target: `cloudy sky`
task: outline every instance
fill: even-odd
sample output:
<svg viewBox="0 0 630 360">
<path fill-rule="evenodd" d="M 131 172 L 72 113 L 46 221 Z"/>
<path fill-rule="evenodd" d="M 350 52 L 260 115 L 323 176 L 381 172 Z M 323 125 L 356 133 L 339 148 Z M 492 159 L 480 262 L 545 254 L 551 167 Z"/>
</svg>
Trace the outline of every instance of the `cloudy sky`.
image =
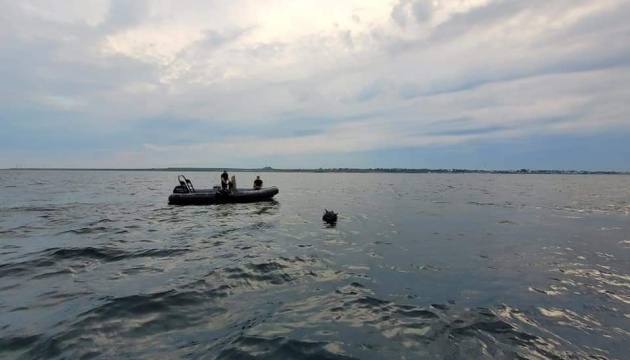
<svg viewBox="0 0 630 360">
<path fill-rule="evenodd" d="M 310 1 L 288 0 L 151 0 L 0 0 L 0 167 L 159 167 L 182 166 L 217 167 L 377 167 L 444 168 L 545 168 L 630 171 L 630 0 L 324 0 Z"/>
</svg>

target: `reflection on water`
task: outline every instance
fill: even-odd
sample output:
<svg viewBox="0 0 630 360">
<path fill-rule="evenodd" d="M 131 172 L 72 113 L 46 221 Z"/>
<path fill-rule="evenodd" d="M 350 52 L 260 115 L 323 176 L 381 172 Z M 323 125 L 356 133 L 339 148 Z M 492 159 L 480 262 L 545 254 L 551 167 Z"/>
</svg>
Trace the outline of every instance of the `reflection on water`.
<svg viewBox="0 0 630 360">
<path fill-rule="evenodd" d="M 0 171 L 0 300 L 0 358 L 268 358 L 347 359 L 436 358 L 625 359 L 630 338 L 630 275 L 628 223 L 630 192 L 626 176 L 452 175 L 402 174 L 264 174 L 265 182 L 281 188 L 274 201 L 249 204 L 179 207 L 165 204 L 177 174 L 150 172 L 70 172 Z M 333 208 L 341 214 L 335 227 L 321 221 L 324 208 Z M 208 174 L 187 175 L 200 189 Z"/>
</svg>

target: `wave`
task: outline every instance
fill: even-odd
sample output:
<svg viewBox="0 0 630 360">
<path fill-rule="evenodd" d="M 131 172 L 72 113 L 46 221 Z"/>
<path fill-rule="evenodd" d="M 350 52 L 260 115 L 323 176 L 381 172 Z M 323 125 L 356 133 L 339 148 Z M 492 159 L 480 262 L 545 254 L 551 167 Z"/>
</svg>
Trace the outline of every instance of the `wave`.
<svg viewBox="0 0 630 360">
<path fill-rule="evenodd" d="M 379 299 L 365 285 L 355 282 L 319 296 L 309 296 L 297 302 L 286 299 L 275 302 L 266 301 L 274 292 L 258 292 L 259 304 L 248 312 L 238 305 L 243 298 L 235 298 L 238 289 L 228 284 L 198 281 L 182 288 L 148 294 L 101 298 L 98 306 L 80 314 L 62 331 L 47 338 L 37 335 L 29 338 L 11 337 L 3 341 L 7 351 L 25 351 L 29 358 L 43 358 L 72 354 L 78 356 L 96 354 L 117 357 L 143 357 L 161 354 L 159 347 L 169 348 L 168 357 L 211 357 L 219 359 L 284 358 L 317 359 L 351 359 L 366 358 L 383 359 L 398 358 L 403 354 L 409 358 L 464 359 L 526 358 L 531 359 L 604 359 L 600 354 L 587 352 L 545 329 L 523 311 L 500 304 L 492 308 L 461 308 L 453 305 L 435 304 L 422 306 Z M 249 271 L 272 273 L 289 269 L 281 263 L 271 262 L 246 267 Z M 235 272 L 224 270 L 223 275 Z"/>
<path fill-rule="evenodd" d="M 294 283 L 302 283 L 310 281 L 327 281 L 338 278 L 343 275 L 339 272 L 334 272 L 329 270 L 316 259 L 312 257 L 302 257 L 299 256 L 291 258 L 283 257 L 271 259 L 265 262 L 257 263 L 251 263 L 240 266 L 222 268 L 213 270 L 206 275 L 203 280 L 207 283 L 226 283 L 236 291 L 249 291 L 253 289 L 259 289 L 268 287 Z"/>
<path fill-rule="evenodd" d="M 273 319 L 273 324 L 260 323 L 251 330 L 249 334 L 271 339 L 280 336 L 287 338 L 297 337 L 301 334 L 320 334 L 314 337 L 319 341 L 337 341 L 341 344 L 356 344 L 357 339 L 363 346 L 343 346 L 341 353 L 360 358 L 398 358 L 403 350 L 409 357 L 447 359 L 471 358 L 480 359 L 511 358 L 546 359 L 584 359 L 603 358 L 598 353 L 590 354 L 550 332 L 545 330 L 520 310 L 499 304 L 494 308 L 462 308 L 440 304 L 425 306 L 405 304 L 380 299 L 371 295 L 369 289 L 357 282 L 338 289 L 333 293 L 312 297 L 297 303 L 293 303 L 277 311 Z M 240 344 L 235 342 L 231 353 L 238 354 Z M 325 334 L 321 329 L 328 329 L 333 323 L 335 331 Z M 378 348 L 378 354 L 373 353 Z"/>
<path fill-rule="evenodd" d="M 0 337 L 0 349 L 2 349 L 0 353 L 15 352 L 23 349 L 27 349 L 41 339 L 41 335 L 12 335 L 14 336 Z"/>
<path fill-rule="evenodd" d="M 235 341 L 230 344 L 230 347 L 220 352 L 216 359 L 250 359 L 257 358 L 280 359 L 307 359 L 338 360 L 349 360 L 356 358 L 336 353 L 338 348 L 334 342 L 318 342 L 304 341 L 281 337 L 271 338 L 267 338 L 252 336 L 239 336 Z"/>
<path fill-rule="evenodd" d="M 83 247 L 85 248 L 53 248 L 45 250 L 41 252 L 25 255 L 34 258 L 26 261 L 0 264 L 0 277 L 9 276 L 15 276 L 37 272 L 42 268 L 50 268 L 67 261 L 83 261 L 88 259 L 97 260 L 103 262 L 113 262 L 136 258 L 149 257 L 171 257 L 192 251 L 190 249 L 184 248 L 154 249 L 143 249 L 134 251 L 110 248 Z M 54 273 L 40 274 L 35 277 L 45 277 L 54 275 Z M 59 273 L 64 273 L 64 270 L 60 270 Z"/>
<path fill-rule="evenodd" d="M 96 233 L 117 234 L 122 234 L 130 232 L 128 230 L 112 227 L 99 226 L 97 227 L 83 227 L 76 229 L 67 230 L 59 233 L 56 235 L 70 234 L 83 235 Z"/>
</svg>

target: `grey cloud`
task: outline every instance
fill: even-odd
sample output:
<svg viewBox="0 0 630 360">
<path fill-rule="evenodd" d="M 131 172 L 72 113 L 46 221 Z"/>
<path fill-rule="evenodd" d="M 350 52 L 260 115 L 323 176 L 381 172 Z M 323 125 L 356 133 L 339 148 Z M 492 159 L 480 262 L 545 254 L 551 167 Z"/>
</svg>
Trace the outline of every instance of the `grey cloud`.
<svg viewBox="0 0 630 360">
<path fill-rule="evenodd" d="M 2 9 L 0 12 L 0 40 L 6 40 L 11 39 L 15 35 L 16 27 L 25 20 L 22 15 L 19 8 L 19 3 L 14 1 L 6 1 L 4 2 L 0 2 L 0 5 Z M 2 44 L 0 41 L 0 45 Z"/>
<path fill-rule="evenodd" d="M 11 54 L 11 56 L 1 56 L 0 75 L 2 79 L 0 83 L 0 87 L 6 87 L 6 91 L 11 91 L 9 87 L 13 88 L 13 91 L 31 88 L 39 83 L 33 73 L 39 69 L 48 65 L 48 61 L 53 55 L 58 46 L 48 41 L 36 40 L 27 45 L 17 42 L 6 42 L 0 43 L 0 52 L 3 54 Z"/>
<path fill-rule="evenodd" d="M 391 17 L 398 26 L 405 28 L 409 22 L 414 21 L 421 23 L 430 19 L 432 15 L 432 5 L 430 1 L 420 0 L 415 1 L 411 0 L 399 0 L 393 7 L 390 14 Z"/>
<path fill-rule="evenodd" d="M 507 60 L 499 66 L 473 69 L 464 76 L 441 80 L 426 88 L 415 92 L 416 96 L 426 96 L 470 90 L 491 83 L 510 81 L 532 77 L 554 74 L 586 72 L 630 65 L 630 48 L 611 51 L 604 45 L 580 50 L 572 53 L 544 59 L 540 59 L 536 62 L 530 62 L 526 59 Z M 410 91 L 405 93 L 409 95 Z M 410 96 L 402 96 L 408 98 Z"/>
<path fill-rule="evenodd" d="M 507 1 L 490 2 L 480 7 L 474 8 L 467 12 L 457 14 L 453 15 L 450 19 L 436 27 L 432 32 L 429 41 L 438 43 L 451 40 L 456 37 L 466 34 L 472 33 L 477 30 L 489 28 L 496 24 L 518 15 L 522 12 L 530 10 L 533 7 L 541 7 L 549 4 L 549 1 L 539 0 L 531 0 L 527 1 L 513 0 L 505 0 Z"/>
<path fill-rule="evenodd" d="M 281 54 L 285 51 L 289 49 L 290 45 L 286 43 L 282 42 L 270 42 L 266 43 L 260 43 L 248 49 L 245 49 L 245 51 L 252 55 L 255 58 L 262 60 L 269 60 L 274 58 Z"/>
<path fill-rule="evenodd" d="M 466 128 L 446 130 L 435 131 L 425 132 L 421 135 L 432 136 L 448 136 L 473 135 L 486 134 L 498 132 L 503 131 L 510 128 L 505 126 L 493 125 L 491 126 L 480 127 L 470 128 Z"/>
<path fill-rule="evenodd" d="M 110 5 L 107 18 L 104 24 L 100 26 L 101 31 L 108 32 L 133 26 L 142 22 L 149 14 L 149 0 L 135 0 L 131 1 L 125 0 L 110 0 Z"/>
<path fill-rule="evenodd" d="M 399 85 L 398 89 L 398 93 L 401 98 L 406 99 L 412 99 L 416 97 L 420 96 L 424 93 L 419 89 L 419 87 L 411 83 L 403 83 Z"/>
<path fill-rule="evenodd" d="M 300 129 L 302 130 L 297 130 L 293 132 L 292 136 L 302 137 L 306 136 L 319 135 L 325 134 L 325 131 L 321 129 Z"/>
<path fill-rule="evenodd" d="M 627 48 L 628 42 L 627 40 L 630 35 L 630 25 L 628 21 L 630 18 L 630 5 L 620 2 L 613 8 L 586 17 L 572 24 L 562 31 L 551 32 L 546 34 L 536 42 L 536 50 L 548 47 L 562 47 L 568 44 L 572 44 L 588 42 L 593 46 L 600 46 L 604 52 L 606 48 L 617 47 Z"/>
<path fill-rule="evenodd" d="M 354 49 L 355 45 L 352 34 L 353 33 L 349 30 L 345 31 L 340 31 L 338 34 L 340 38 L 347 48 L 350 50 Z"/>
<path fill-rule="evenodd" d="M 472 117 L 466 116 L 468 117 L 447 118 L 433 121 L 427 124 L 427 125 L 431 125 L 452 126 L 456 125 L 458 126 L 462 125 L 467 124 L 474 120 Z"/>
<path fill-rule="evenodd" d="M 365 102 L 373 99 L 384 92 L 384 83 L 381 81 L 376 81 L 364 87 L 357 95 L 355 99 L 359 102 Z"/>
<path fill-rule="evenodd" d="M 550 2 L 543 0 L 531 0 L 527 1 L 511 0 L 490 2 L 480 7 L 474 8 L 466 12 L 453 15 L 450 19 L 439 25 L 431 32 L 430 43 L 439 43 L 447 41 L 451 41 L 460 36 L 473 33 L 477 31 L 490 29 L 494 26 L 528 13 L 532 15 L 538 14 L 550 24 L 565 15 L 574 7 L 593 5 L 593 1 L 585 0 L 562 0 Z M 622 1 L 619 1 L 614 8 L 590 14 L 564 29 L 550 29 L 535 40 L 540 44 L 553 43 L 557 45 L 567 45 L 561 41 L 566 41 L 573 37 L 581 37 L 591 33 L 618 28 L 625 29 L 625 34 L 628 34 L 627 20 L 630 15 L 630 7 Z M 523 30 L 527 31 L 532 26 L 541 25 L 524 23 Z"/>
<path fill-rule="evenodd" d="M 477 44 L 478 52 L 469 51 L 469 57 L 458 59 L 443 59 L 444 63 L 451 64 L 454 70 L 433 81 L 414 81 L 407 78 L 391 79 L 399 84 L 398 95 L 404 99 L 469 90 L 488 84 L 557 73 L 575 73 L 630 65 L 630 48 L 627 44 L 627 38 L 630 33 L 630 24 L 626 21 L 630 14 L 630 8 L 619 2 L 616 8 L 605 11 L 595 12 L 578 20 L 570 26 L 552 31 L 542 31 L 536 38 L 513 43 L 509 42 L 510 37 L 500 37 L 487 45 Z M 428 41 L 414 42 L 400 42 L 395 39 L 389 39 L 389 53 L 394 56 L 428 53 L 435 46 L 457 46 L 459 41 L 466 41 L 458 37 L 473 31 L 482 31 L 487 30 L 525 12 L 529 12 L 532 18 L 536 18 L 538 11 L 553 18 L 559 12 L 566 12 L 569 4 L 574 2 L 551 3 L 544 1 L 537 1 L 533 7 L 531 2 L 513 1 L 507 1 L 489 4 L 462 14 L 458 14 L 435 29 Z M 398 69 L 404 73 L 404 66 L 410 70 L 418 65 L 409 63 Z M 434 65 L 440 66 L 439 59 L 431 59 Z M 577 4 L 591 4 L 585 1 L 578 1 Z"/>
<path fill-rule="evenodd" d="M 432 14 L 432 6 L 431 1 L 416 1 L 412 6 L 412 12 L 416 21 L 418 22 L 422 22 L 426 21 L 430 19 Z"/>
<path fill-rule="evenodd" d="M 195 82 L 201 79 L 208 82 L 212 82 L 216 78 L 220 78 L 226 71 L 224 65 L 217 65 L 209 68 L 209 59 L 215 58 L 219 52 L 230 53 L 234 55 L 234 60 L 238 55 L 236 49 L 229 49 L 229 46 L 255 29 L 255 27 L 245 27 L 243 28 L 234 28 L 221 31 L 208 29 L 204 31 L 202 39 L 191 44 L 179 51 L 169 65 L 170 70 L 176 68 L 181 63 L 190 65 L 187 70 L 177 73 L 177 78 L 179 83 Z"/>
<path fill-rule="evenodd" d="M 226 45 L 232 43 L 248 33 L 255 29 L 255 27 L 248 27 L 246 28 L 240 28 L 223 31 L 221 32 L 213 30 L 206 30 L 203 32 L 204 38 L 200 41 L 200 45 L 204 48 L 215 48 Z"/>
<path fill-rule="evenodd" d="M 8 56 L 1 57 L 0 74 L 4 80 L 0 87 L 13 94 L 17 88 L 33 94 L 84 95 L 91 92 L 113 89 L 128 79 L 149 80 L 156 77 L 156 68 L 122 56 L 101 54 L 97 47 L 107 34 L 114 29 L 139 23 L 148 14 L 147 1 L 128 1 L 112 0 L 106 21 L 98 27 L 93 27 L 80 23 L 71 24 L 54 22 L 26 17 L 20 8 L 15 6 L 8 6 L 9 18 L 14 19 L 5 35 L 5 39 L 0 42 L 0 51 Z"/>
<path fill-rule="evenodd" d="M 392 8 L 391 15 L 391 16 L 395 23 L 399 25 L 401 27 L 405 27 L 407 24 L 407 18 L 406 9 L 405 9 L 408 2 L 408 0 L 401 0 Z"/>
<path fill-rule="evenodd" d="M 156 77 L 155 68 L 121 56 L 111 56 L 101 59 L 102 63 L 97 65 L 87 62 L 71 60 L 58 60 L 59 52 L 63 50 L 62 45 L 47 40 L 35 39 L 27 43 L 17 41 L 2 44 L 1 48 L 4 53 L 12 56 L 3 59 L 0 68 L 0 75 L 3 79 L 0 88 L 4 88 L 7 93 L 13 93 L 18 89 L 32 93 L 68 95 L 84 95 L 89 92 L 109 90 L 114 88 L 131 78 L 138 80 L 150 81 Z M 77 41 L 91 41 L 93 37 L 87 36 Z"/>
</svg>

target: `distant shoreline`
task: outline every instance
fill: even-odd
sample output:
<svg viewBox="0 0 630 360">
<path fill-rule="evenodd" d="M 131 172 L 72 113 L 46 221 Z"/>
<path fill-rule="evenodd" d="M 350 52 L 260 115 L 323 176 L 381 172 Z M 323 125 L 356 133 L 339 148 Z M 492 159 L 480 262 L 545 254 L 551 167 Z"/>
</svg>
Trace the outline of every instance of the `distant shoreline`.
<svg viewBox="0 0 630 360">
<path fill-rule="evenodd" d="M 608 171 L 561 170 L 535 170 L 531 169 L 509 170 L 486 170 L 464 169 L 420 169 L 398 168 L 330 168 L 308 169 L 280 169 L 265 167 L 267 168 L 6 168 L 1 170 L 13 170 L 78 171 L 139 171 L 196 172 L 221 172 L 225 170 L 232 172 L 269 172 L 292 173 L 404 173 L 427 174 L 460 174 L 464 173 L 477 174 L 542 174 L 551 175 L 555 174 L 568 175 L 630 175 L 630 172 Z"/>
</svg>

